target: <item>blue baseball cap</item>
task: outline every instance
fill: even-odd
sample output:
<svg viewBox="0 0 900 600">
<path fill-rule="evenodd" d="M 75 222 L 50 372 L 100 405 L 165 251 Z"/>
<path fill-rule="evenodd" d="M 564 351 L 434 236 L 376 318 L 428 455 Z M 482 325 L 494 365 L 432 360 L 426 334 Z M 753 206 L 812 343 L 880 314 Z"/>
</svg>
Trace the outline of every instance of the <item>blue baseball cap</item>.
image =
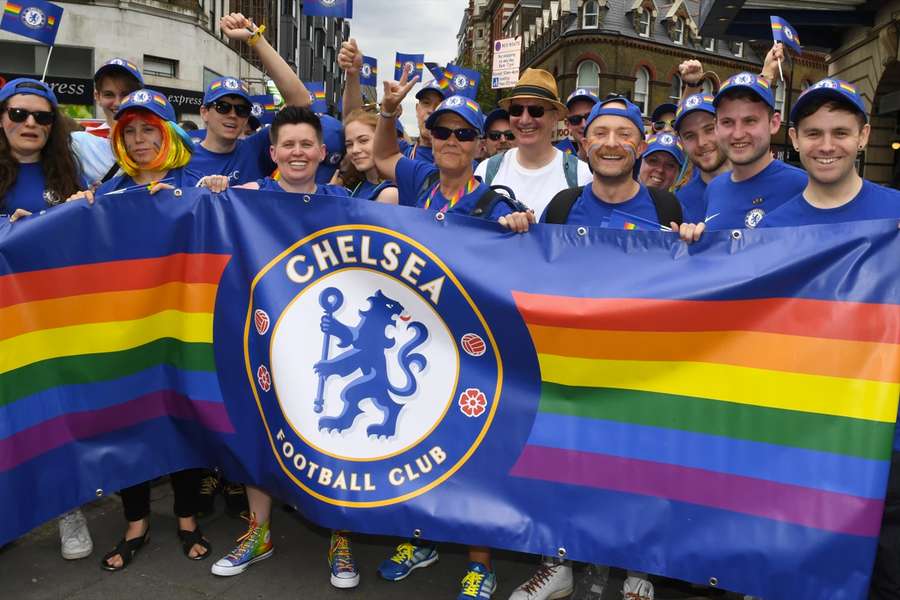
<svg viewBox="0 0 900 600">
<path fill-rule="evenodd" d="M 137 80 L 139 87 L 144 88 L 144 80 L 136 64 L 124 58 L 114 58 L 105 62 L 95 73 L 93 79 L 95 86 L 99 79 L 104 75 L 112 71 L 119 71 L 123 72 Z"/>
<path fill-rule="evenodd" d="M 213 80 L 207 88 L 203 98 L 203 104 L 208 105 L 225 96 L 232 95 L 237 96 L 245 100 L 252 106 L 249 87 L 247 83 L 239 79 L 231 77 L 222 77 Z"/>
<path fill-rule="evenodd" d="M 46 99 L 54 109 L 58 106 L 58 101 L 51 87 L 41 81 L 29 78 L 17 78 L 7 82 L 0 90 L 0 102 L 4 102 L 14 95 L 24 94 L 35 95 Z"/>
<path fill-rule="evenodd" d="M 597 118 L 601 116 L 617 116 L 626 118 L 633 123 L 638 130 L 642 139 L 644 136 L 644 129 L 642 113 L 639 107 L 623 97 L 612 97 L 604 100 L 596 104 L 591 111 L 585 124 L 585 132 L 589 128 L 592 122 Z M 626 108 L 607 107 L 607 105 L 616 102 L 625 104 Z"/>
<path fill-rule="evenodd" d="M 327 184 L 331 179 L 338 168 L 345 153 L 345 145 L 342 122 L 337 119 L 328 115 L 322 114 L 318 114 L 322 126 L 323 142 L 326 147 L 326 155 L 324 160 L 320 164 L 316 172 L 316 182 Z"/>
<path fill-rule="evenodd" d="M 651 120 L 655 122 L 659 120 L 662 115 L 666 113 L 671 113 L 676 114 L 678 106 L 673 103 L 663 103 L 656 107 L 653 111 L 651 116 Z"/>
<path fill-rule="evenodd" d="M 690 114 L 694 112 L 701 111 L 706 112 L 714 116 L 716 112 L 715 107 L 713 103 L 715 98 L 711 94 L 701 93 L 697 93 L 686 98 L 680 102 L 676 111 L 676 118 L 674 127 L 677 132 L 684 119 Z"/>
<path fill-rule="evenodd" d="M 802 92 L 790 113 L 790 121 L 796 124 L 797 113 L 810 102 L 819 98 L 849 102 L 862 114 L 868 123 L 868 117 L 863 100 L 856 86 L 845 81 L 832 78 L 825 78 L 813 84 Z"/>
<path fill-rule="evenodd" d="M 476 129 L 482 136 L 484 131 L 484 116 L 477 102 L 465 96 L 459 95 L 454 95 L 443 101 L 431 115 L 427 119 L 425 125 L 429 130 L 435 127 L 440 116 L 449 113 L 457 114 Z"/>
<path fill-rule="evenodd" d="M 578 88 L 568 96 L 565 103 L 568 108 L 575 100 L 584 100 L 594 104 L 598 103 L 600 100 L 599 96 L 591 90 L 584 88 Z"/>
<path fill-rule="evenodd" d="M 751 91 L 767 104 L 770 108 L 775 109 L 775 100 L 769 83 L 763 78 L 755 74 L 747 72 L 742 72 L 728 78 L 721 86 L 715 97 L 713 104 L 716 108 L 724 96 L 738 89 L 745 89 Z"/>
<path fill-rule="evenodd" d="M 416 93 L 415 98 L 420 101 L 426 92 L 434 92 L 440 95 L 443 101 L 447 98 L 447 90 L 443 89 L 438 85 L 436 81 L 432 81 L 426 84 Z"/>
<path fill-rule="evenodd" d="M 484 130 L 487 131 L 493 123 L 499 120 L 509 120 L 509 113 L 504 109 L 500 108 L 496 108 L 487 115 L 484 122 Z"/>
<path fill-rule="evenodd" d="M 661 133 L 663 134 L 653 135 L 647 139 L 647 147 L 641 156 L 642 159 L 656 152 L 665 152 L 671 155 L 677 162 L 679 166 L 683 166 L 685 158 L 683 147 L 678 139 L 675 135 L 668 133 Z"/>
<path fill-rule="evenodd" d="M 128 95 L 120 106 L 115 116 L 117 120 L 128 110 L 137 108 L 149 111 L 164 120 L 176 123 L 176 116 L 174 110 L 164 94 L 155 91 L 147 88 L 143 88 Z"/>
</svg>

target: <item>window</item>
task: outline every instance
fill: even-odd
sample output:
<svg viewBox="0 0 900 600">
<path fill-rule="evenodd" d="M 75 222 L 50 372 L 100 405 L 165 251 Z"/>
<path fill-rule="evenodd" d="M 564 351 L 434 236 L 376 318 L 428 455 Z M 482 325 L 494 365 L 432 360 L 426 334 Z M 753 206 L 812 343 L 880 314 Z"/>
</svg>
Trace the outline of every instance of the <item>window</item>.
<svg viewBox="0 0 900 600">
<path fill-rule="evenodd" d="M 712 52 L 716 52 L 716 42 L 715 38 L 703 38 L 703 48 L 708 51 Z"/>
<path fill-rule="evenodd" d="M 585 3 L 583 13 L 583 28 L 597 28 L 599 25 L 599 5 L 597 1 L 593 0 L 590 0 Z"/>
<path fill-rule="evenodd" d="M 650 76 L 648 71 L 645 67 L 640 67 L 637 72 L 634 88 L 634 95 L 633 102 L 640 107 L 643 115 L 648 115 L 648 106 L 649 86 Z"/>
<path fill-rule="evenodd" d="M 482 54 L 478 53 L 475 58 L 476 58 L 476 64 L 482 64 Z"/>
<path fill-rule="evenodd" d="M 787 116 L 785 112 L 785 98 L 786 96 L 784 88 L 786 86 L 782 83 L 776 87 L 775 96 L 775 100 L 776 110 L 780 112 L 782 116 L 785 121 Z"/>
<path fill-rule="evenodd" d="M 672 78 L 670 93 L 670 98 L 673 102 L 677 104 L 681 98 L 682 88 L 682 81 L 679 75 L 675 74 Z"/>
<path fill-rule="evenodd" d="M 178 61 L 149 55 L 144 55 L 143 73 L 162 77 L 177 78 L 177 73 Z"/>
<path fill-rule="evenodd" d="M 645 37 L 649 37 L 651 32 L 651 14 L 645 9 L 640 13 L 638 14 L 637 21 L 637 31 L 640 36 Z"/>
<path fill-rule="evenodd" d="M 325 45 L 324 41 L 325 33 L 322 29 L 316 27 L 315 34 L 315 42 L 314 46 L 315 54 L 316 58 L 323 58 Z"/>
<path fill-rule="evenodd" d="M 738 57 L 744 57 L 744 42 L 735 42 L 733 46 L 733 54 Z"/>
<path fill-rule="evenodd" d="M 599 89 L 599 67 L 595 62 L 587 60 L 579 64 L 577 71 L 577 76 L 576 87 L 589 89 L 597 93 Z"/>
<path fill-rule="evenodd" d="M 476 30 L 476 37 L 477 39 L 481 39 L 483 36 L 483 29 L 480 28 Z"/>
<path fill-rule="evenodd" d="M 684 21 L 680 18 L 676 17 L 673 21 L 672 30 L 672 38 L 673 42 L 680 45 L 684 43 Z"/>
</svg>

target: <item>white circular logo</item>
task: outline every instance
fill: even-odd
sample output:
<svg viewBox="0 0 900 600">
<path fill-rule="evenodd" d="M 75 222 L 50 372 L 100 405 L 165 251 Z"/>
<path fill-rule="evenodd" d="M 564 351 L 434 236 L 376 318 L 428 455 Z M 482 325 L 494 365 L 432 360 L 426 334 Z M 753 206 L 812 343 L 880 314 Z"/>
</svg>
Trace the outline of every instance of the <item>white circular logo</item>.
<svg viewBox="0 0 900 600">
<path fill-rule="evenodd" d="M 686 106 L 690 108 L 696 107 L 701 103 L 702 99 L 700 96 L 695 95 L 688 98 L 686 102 Z"/>
<path fill-rule="evenodd" d="M 752 75 L 748 73 L 743 73 L 736 76 L 733 81 L 736 84 L 744 85 L 751 84 L 755 81 Z"/>
<path fill-rule="evenodd" d="M 108 62 L 108 64 L 118 66 L 125 66 L 125 62 L 120 59 L 114 59 Z"/>
<path fill-rule="evenodd" d="M 234 90 L 240 88 L 239 83 L 237 80 L 228 78 L 223 81 L 223 85 L 225 88 Z"/>
<path fill-rule="evenodd" d="M 792 31 L 789 27 L 784 27 L 783 30 L 785 37 L 789 40 L 793 41 L 794 39 L 794 35 Z"/>
<path fill-rule="evenodd" d="M 823 88 L 832 89 L 836 89 L 838 86 L 834 80 L 826 79 L 813 86 L 817 89 Z"/>
<path fill-rule="evenodd" d="M 46 16 L 44 11 L 36 7 L 29 7 L 22 11 L 20 18 L 24 25 L 32 29 L 38 29 L 44 26 L 46 22 Z"/>
<path fill-rule="evenodd" d="M 408 61 L 403 65 L 405 70 L 410 74 L 414 73 L 416 70 L 416 65 L 412 61 Z"/>
<path fill-rule="evenodd" d="M 765 211 L 759 208 L 754 208 L 746 213 L 745 218 L 745 225 L 749 228 L 756 228 L 762 220 L 765 214 Z"/>
<path fill-rule="evenodd" d="M 460 96 L 454 96 L 446 100 L 445 105 L 446 108 L 454 108 L 460 106 L 462 106 L 465 102 L 464 98 Z"/>
<path fill-rule="evenodd" d="M 454 84 L 457 89 L 462 89 L 468 87 L 468 80 L 466 76 L 462 74 L 457 74 L 453 79 Z"/>
<path fill-rule="evenodd" d="M 326 7 L 332 7 L 336 4 L 336 0 L 320 0 L 322 5 Z"/>
<path fill-rule="evenodd" d="M 577 89 L 573 95 L 576 96 L 590 96 L 590 94 L 587 89 L 580 88 L 578 89 Z"/>
<path fill-rule="evenodd" d="M 362 64 L 361 73 L 362 76 L 367 78 L 371 76 L 371 65 L 366 63 Z"/>
<path fill-rule="evenodd" d="M 257 118 L 261 116 L 263 112 L 263 108 L 261 104 L 255 102 L 252 106 L 251 110 L 251 114 Z"/>
<path fill-rule="evenodd" d="M 149 103 L 152 97 L 148 91 L 141 90 L 134 93 L 132 97 L 132 101 L 139 104 L 144 104 Z"/>
<path fill-rule="evenodd" d="M 675 141 L 673 136 L 669 134 L 662 134 L 658 139 L 659 143 L 663 145 L 669 146 L 674 145 Z"/>
</svg>

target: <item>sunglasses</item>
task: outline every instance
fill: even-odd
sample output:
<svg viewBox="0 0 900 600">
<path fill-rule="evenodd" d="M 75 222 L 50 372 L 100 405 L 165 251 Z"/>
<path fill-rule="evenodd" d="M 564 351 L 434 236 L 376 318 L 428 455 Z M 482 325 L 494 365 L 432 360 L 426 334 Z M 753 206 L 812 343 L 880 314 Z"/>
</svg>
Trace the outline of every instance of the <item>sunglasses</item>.
<svg viewBox="0 0 900 600">
<path fill-rule="evenodd" d="M 547 109 L 540 105 L 530 105 L 526 106 L 517 104 L 510 104 L 508 111 L 511 117 L 521 117 L 527 108 L 528 113 L 532 118 L 537 119 L 541 118 L 545 113 Z"/>
<path fill-rule="evenodd" d="M 455 136 L 458 141 L 463 142 L 470 142 L 475 140 L 478 136 L 478 131 L 473 128 L 462 128 L 452 129 L 445 127 L 438 126 L 433 128 L 431 132 L 432 137 L 439 140 L 446 140 L 450 138 L 451 134 Z"/>
<path fill-rule="evenodd" d="M 674 129 L 675 119 L 669 120 L 662 120 L 653 122 L 652 126 L 655 131 L 661 131 L 668 126 Z"/>
<path fill-rule="evenodd" d="M 578 126 L 585 120 L 589 117 L 589 113 L 584 113 L 586 114 L 582 114 L 572 115 L 567 117 L 567 122 L 571 125 Z"/>
<path fill-rule="evenodd" d="M 246 118 L 250 116 L 252 108 L 249 104 L 232 104 L 223 100 L 219 100 L 207 106 L 208 108 L 212 107 L 218 113 L 222 115 L 228 115 L 233 109 L 237 117 L 242 118 Z"/>
<path fill-rule="evenodd" d="M 11 121 L 17 123 L 22 123 L 26 121 L 29 116 L 33 116 L 36 123 L 43 126 L 47 126 L 53 124 L 55 117 L 55 113 L 51 111 L 31 111 L 20 108 L 9 108 L 5 111 Z"/>
<path fill-rule="evenodd" d="M 514 133 L 510 130 L 503 131 L 491 131 L 486 134 L 486 137 L 493 141 L 499 141 L 502 137 L 509 141 L 513 141 L 516 139 Z"/>
</svg>

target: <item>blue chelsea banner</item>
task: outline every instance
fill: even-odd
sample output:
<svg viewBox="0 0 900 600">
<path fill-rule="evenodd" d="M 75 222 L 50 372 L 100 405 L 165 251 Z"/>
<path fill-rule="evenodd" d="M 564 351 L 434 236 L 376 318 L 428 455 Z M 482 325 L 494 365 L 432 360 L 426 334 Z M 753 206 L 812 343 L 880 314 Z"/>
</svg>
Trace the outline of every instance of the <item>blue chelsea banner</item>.
<svg viewBox="0 0 900 600">
<path fill-rule="evenodd" d="M 302 13 L 311 16 L 316 16 L 346 18 L 352 18 L 353 6 L 353 0 L 304 0 L 302 4 Z"/>
<path fill-rule="evenodd" d="M 552 555 L 657 574 L 771 599 L 865 598 L 876 552 L 891 459 L 900 384 L 900 240 L 894 220 L 799 228 L 711 232 L 689 247 L 671 232 L 649 231 L 623 213 L 618 230 L 535 224 L 526 234 L 510 234 L 495 222 L 352 199 L 237 190 L 215 195 L 195 189 L 149 195 L 142 191 L 65 204 L 12 223 L 0 218 L 0 511 L 0 545 L 96 496 L 189 467 L 219 467 L 230 480 L 257 484 L 324 527 L 407 538 L 418 529 L 426 539 Z"/>
</svg>

